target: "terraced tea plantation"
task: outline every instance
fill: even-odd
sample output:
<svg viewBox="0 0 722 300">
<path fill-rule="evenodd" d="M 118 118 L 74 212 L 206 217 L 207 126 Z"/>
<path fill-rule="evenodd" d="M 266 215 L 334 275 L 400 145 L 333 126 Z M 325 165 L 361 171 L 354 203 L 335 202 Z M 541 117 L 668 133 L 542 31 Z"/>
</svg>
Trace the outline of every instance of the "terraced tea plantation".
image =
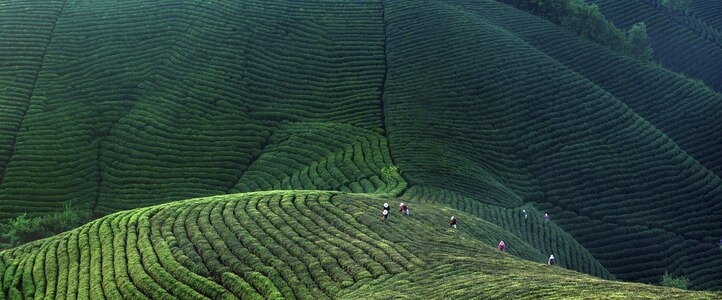
<svg viewBox="0 0 722 300">
<path fill-rule="evenodd" d="M 437 295 L 535 298 L 540 297 L 570 297 L 583 293 L 589 297 L 629 296 L 650 297 L 713 297 L 711 293 L 692 292 L 626 283 L 610 282 L 539 263 L 545 256 L 499 227 L 454 209 L 439 209 L 437 205 L 415 203 L 413 216 L 395 214 L 385 221 L 379 221 L 376 204 L 386 199 L 368 195 L 321 192 L 258 192 L 190 200 L 113 214 L 61 235 L 4 252 L 0 264 L 1 286 L 7 298 L 174 299 L 355 298 Z M 511 245 L 508 253 L 500 253 L 491 245 L 498 239 L 504 239 Z M 447 214 L 454 214 L 463 220 L 456 231 L 446 224 Z M 520 279 L 528 283 L 522 287 L 513 283 Z"/>
<path fill-rule="evenodd" d="M 642 63 L 517 8 L 492 0 L 344 1 L 337 0 L 145 1 L 34 1 L 0 2 L 0 224 L 17 224 L 71 207 L 96 219 L 80 228 L 0 252 L 0 299 L 91 299 L 446 298 L 465 299 L 611 298 L 722 299 L 722 179 L 721 29 L 717 1 L 694 1 L 686 11 L 669 10 L 658 1 L 591 1 L 623 31 L 640 20 L 646 23 L 657 63 Z M 689 291 L 655 286 L 665 272 L 689 280 Z M 390 219 L 381 219 L 381 204 L 391 203 Z M 410 217 L 397 212 L 400 202 L 410 203 Z M 448 226 L 451 215 L 458 217 L 459 229 Z M 508 247 L 504 254 L 494 247 L 503 239 Z M 558 258 L 555 266 L 545 265 L 550 254 Z"/>
</svg>

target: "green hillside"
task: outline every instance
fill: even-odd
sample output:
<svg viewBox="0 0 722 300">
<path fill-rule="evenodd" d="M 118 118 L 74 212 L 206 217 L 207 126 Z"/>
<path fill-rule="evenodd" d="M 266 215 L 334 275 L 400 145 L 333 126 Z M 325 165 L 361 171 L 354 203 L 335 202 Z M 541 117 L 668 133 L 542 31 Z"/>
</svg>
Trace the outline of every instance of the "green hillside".
<svg viewBox="0 0 722 300">
<path fill-rule="evenodd" d="M 306 192 L 260 192 L 203 198 L 116 213 L 55 237 L 43 240 L 3 253 L 0 262 L 1 288 L 6 298 L 75 298 L 186 299 L 339 298 L 444 297 L 463 298 L 483 296 L 525 299 L 582 297 L 587 298 L 614 297 L 706 299 L 716 294 L 607 281 L 542 264 L 546 256 L 501 228 L 460 211 L 434 204 L 410 202 L 413 209 L 411 217 L 395 212 L 387 221 L 379 221 L 379 205 L 388 199 L 370 195 L 310 191 Z M 501 253 L 493 247 L 500 238 L 509 244 L 508 253 Z M 449 215 L 456 215 L 460 221 L 458 229 L 452 229 L 447 225 Z"/>
<path fill-rule="evenodd" d="M 397 31 L 389 31 L 390 72 L 385 95 L 392 153 L 410 153 L 395 160 L 408 176 L 410 185 L 434 186 L 451 190 L 486 203 L 513 207 L 532 201 L 541 210 L 551 211 L 557 222 L 619 279 L 653 281 L 673 265 L 704 289 L 720 285 L 719 268 L 722 257 L 716 242 L 721 234 L 718 215 L 722 207 L 722 182 L 719 178 L 720 116 L 721 97 L 707 88 L 680 78 L 663 70 L 641 65 L 599 46 L 558 30 L 555 26 L 498 3 L 478 2 L 453 5 L 418 1 L 388 8 L 387 16 L 395 16 Z M 604 57 L 606 66 L 619 66 L 620 72 L 631 73 L 637 82 L 663 81 L 649 85 L 619 82 L 620 76 L 586 74 L 593 72 L 586 64 L 596 57 Z M 665 98 L 656 98 L 654 88 L 664 85 L 677 90 Z M 679 114 L 698 119 L 702 126 L 689 125 Z M 410 11 L 417 12 L 413 17 L 403 18 Z M 423 77 L 416 74 L 435 74 L 431 77 Z"/>
<path fill-rule="evenodd" d="M 276 135 L 283 134 L 282 122 L 294 122 L 296 128 L 307 121 L 319 132 L 325 128 L 332 131 L 323 137 L 321 147 L 332 147 L 323 139 L 335 139 L 336 127 L 358 126 L 359 137 L 345 137 L 351 140 L 377 142 L 384 138 L 360 130 L 377 130 L 381 127 L 379 89 L 384 72 L 380 5 L 353 4 L 306 11 L 301 9 L 312 4 L 287 1 L 214 4 L 186 2 L 159 5 L 141 1 L 89 3 L 70 3 L 54 8 L 53 23 L 43 27 L 21 19 L 14 28 L 19 34 L 31 30 L 53 37 L 37 46 L 39 52 L 15 52 L 6 59 L 25 63 L 28 56 L 41 62 L 30 85 L 14 85 L 14 73 L 8 69 L 3 84 L 24 91 L 27 113 L 18 115 L 21 125 L 14 121 L 2 126 L 12 132 L 10 148 L 13 157 L 2 164 L 1 217 L 11 216 L 15 206 L 32 206 L 36 212 L 56 209 L 69 199 L 100 214 L 141 206 L 198 196 L 225 193 L 238 187 L 239 180 L 253 180 L 290 172 L 261 163 Z M 371 181 L 368 167 L 361 167 L 333 187 L 348 185 L 363 177 Z M 341 154 L 348 149 L 337 145 L 316 154 Z M 43 183 L 43 189 L 27 190 L 34 183 Z M 274 180 L 260 188 L 277 187 Z M 382 153 L 374 154 L 373 159 L 383 160 Z M 322 127 L 314 122 L 333 122 Z M 44 7 L 28 5 L 39 11 Z"/>
<path fill-rule="evenodd" d="M 72 206 L 99 219 L 72 231 L 0 253 L 0 287 L 6 297 L 35 298 L 189 298 L 258 297 L 336 298 L 452 296 L 456 298 L 557 298 L 670 297 L 715 298 L 719 294 L 691 293 L 611 280 L 657 283 L 664 272 L 689 278 L 693 290 L 722 291 L 722 217 L 722 96 L 719 92 L 719 16 L 702 12 L 719 8 L 713 1 L 695 1 L 687 12 L 670 11 L 655 1 L 593 1 L 609 19 L 623 29 L 644 20 L 661 65 L 641 63 L 520 9 L 494 0 L 341 1 L 337 0 L 149 1 L 36 1 L 4 2 L 0 8 L 0 222 L 37 217 Z M 380 203 L 412 202 L 413 217 L 379 221 Z M 457 232 L 445 228 L 451 214 L 463 217 Z M 510 242 L 509 254 L 500 254 L 493 248 L 500 239 Z M 542 265 L 551 253 L 560 258 L 557 267 Z"/>
</svg>

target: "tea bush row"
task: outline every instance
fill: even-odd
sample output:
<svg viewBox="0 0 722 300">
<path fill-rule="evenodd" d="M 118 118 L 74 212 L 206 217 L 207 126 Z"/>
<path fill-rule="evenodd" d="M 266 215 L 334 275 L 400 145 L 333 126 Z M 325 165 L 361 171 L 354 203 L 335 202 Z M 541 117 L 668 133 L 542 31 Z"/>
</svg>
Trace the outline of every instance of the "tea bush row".
<svg viewBox="0 0 722 300">
<path fill-rule="evenodd" d="M 698 1 L 692 1 L 689 6 L 690 12 L 701 19 L 706 23 L 713 27 L 719 31 L 722 29 L 722 14 L 720 14 L 722 11 L 722 4 L 716 1 L 710 0 L 700 0 Z"/>
<path fill-rule="evenodd" d="M 372 132 L 365 132 L 358 127 L 336 124 L 310 124 L 300 123 L 283 128 L 270 137 L 269 144 L 244 174 L 240 178 L 231 192 L 241 192 L 278 189 L 313 189 L 340 190 L 370 193 L 374 192 L 387 193 L 398 192 L 406 185 L 400 177 L 388 178 L 381 176 L 382 169 L 392 164 L 386 140 Z"/>
<path fill-rule="evenodd" d="M 372 281 L 381 277 L 410 271 L 422 263 L 418 258 L 399 244 L 387 240 L 357 221 L 348 210 L 338 209 L 336 201 L 349 202 L 343 198 L 335 200 L 327 193 L 310 192 L 297 194 L 272 193 L 225 196 L 203 200 L 193 200 L 118 213 L 97 220 L 64 234 L 0 253 L 0 290 L 6 298 L 125 298 L 182 299 L 251 297 L 256 298 L 332 298 L 342 290 L 363 281 Z M 348 204 L 358 210 L 361 202 L 355 200 Z M 195 263 L 203 265 L 203 270 L 197 273 Z"/>
<path fill-rule="evenodd" d="M 542 253 L 553 254 L 560 259 L 558 263 L 566 268 L 603 278 L 614 278 L 611 274 L 583 247 L 571 236 L 552 222 L 544 222 L 543 213 L 530 206 L 525 206 L 511 209 L 485 204 L 483 200 L 460 196 L 452 192 L 439 189 L 413 187 L 403 195 L 417 201 L 435 203 L 444 203 L 495 224 L 512 233 L 534 247 Z M 522 209 L 526 210 L 528 215 L 525 219 L 521 214 Z"/>
</svg>

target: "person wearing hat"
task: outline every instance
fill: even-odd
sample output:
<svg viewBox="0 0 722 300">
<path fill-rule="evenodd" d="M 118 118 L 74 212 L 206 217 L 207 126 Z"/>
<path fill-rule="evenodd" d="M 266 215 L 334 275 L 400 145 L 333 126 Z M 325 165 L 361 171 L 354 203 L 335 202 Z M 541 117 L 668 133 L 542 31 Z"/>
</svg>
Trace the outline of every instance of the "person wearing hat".
<svg viewBox="0 0 722 300">
<path fill-rule="evenodd" d="M 408 216 L 409 214 L 410 216 L 410 212 L 408 208 L 408 205 L 402 202 L 401 202 L 400 206 L 400 210 L 399 211 Z"/>
<path fill-rule="evenodd" d="M 456 220 L 455 216 L 451 216 L 450 222 L 450 226 L 454 229 L 458 228 L 457 227 L 457 218 Z"/>
<path fill-rule="evenodd" d="M 551 255 L 550 256 L 548 260 L 548 265 L 555 265 L 555 259 L 553 254 Z"/>
</svg>

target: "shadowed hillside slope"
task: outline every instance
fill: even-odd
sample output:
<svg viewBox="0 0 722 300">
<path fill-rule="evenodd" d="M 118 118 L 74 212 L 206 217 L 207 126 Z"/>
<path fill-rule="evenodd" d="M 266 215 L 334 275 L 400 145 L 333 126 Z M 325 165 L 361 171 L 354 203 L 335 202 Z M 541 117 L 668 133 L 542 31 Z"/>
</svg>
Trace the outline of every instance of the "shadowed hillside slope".
<svg viewBox="0 0 722 300">
<path fill-rule="evenodd" d="M 171 299 L 354 298 L 383 297 L 513 297 L 519 299 L 586 297 L 627 297 L 704 299 L 716 295 L 626 283 L 606 282 L 593 277 L 538 263 L 546 257 L 500 227 L 439 204 L 414 203 L 412 217 L 395 213 L 386 221 L 380 221 L 377 214 L 379 205 L 386 199 L 367 195 L 323 192 L 260 192 L 191 200 L 117 213 L 92 222 L 75 230 L 12 250 L 0 253 L 0 290 L 6 298 L 88 298 Z M 456 231 L 448 227 L 447 216 L 454 214 L 461 220 Z M 500 252 L 492 246 L 500 239 L 507 241 L 509 254 Z"/>
<path fill-rule="evenodd" d="M 715 28 L 718 32 L 722 30 L 722 5 L 719 1 L 709 0 L 696 0 L 694 1 L 690 1 L 689 7 L 689 11 L 693 14 L 701 19 L 709 25 Z"/>
<path fill-rule="evenodd" d="M 618 279 L 655 281 L 667 270 L 690 277 L 697 288 L 719 288 L 722 257 L 717 242 L 722 232 L 722 222 L 717 216 L 722 210 L 722 182 L 715 171 L 719 169 L 720 95 L 663 70 L 643 66 L 597 45 L 560 31 L 553 25 L 493 1 L 444 2 L 416 1 L 387 4 L 389 73 L 385 90 L 390 144 L 397 163 L 405 173 L 410 185 L 433 186 L 446 189 L 485 203 L 510 208 L 529 202 L 548 213 Z M 649 102 L 622 92 L 624 86 L 637 95 L 634 89 L 656 93 L 650 85 L 620 83 L 612 77 L 593 75 L 590 68 L 573 58 L 577 53 L 568 50 L 580 49 L 579 53 L 595 53 L 597 62 L 627 68 L 637 82 L 664 80 L 675 85 L 679 95 Z M 699 128 L 671 115 L 699 116 L 704 120 Z M 670 128 L 668 135 L 660 128 Z"/>
<path fill-rule="evenodd" d="M 131 1 L 29 1 L 5 3 L 0 16 L 0 220 L 61 210 L 67 204 L 99 216 L 120 212 L 71 232 L 3 253 L 2 288 L 6 296 L 89 296 L 161 297 L 229 296 L 360 297 L 372 287 L 426 285 L 416 293 L 438 292 L 469 284 L 434 286 L 428 278 L 464 276 L 447 272 L 458 267 L 485 284 L 467 288 L 471 294 L 507 297 L 520 291 L 513 273 L 524 268 L 525 260 L 492 280 L 483 266 L 460 266 L 502 238 L 511 242 L 510 254 L 540 262 L 551 253 L 559 253 L 561 267 L 608 279 L 656 282 L 665 271 L 690 278 L 692 289 L 722 290 L 722 254 L 717 243 L 722 234 L 722 94 L 715 93 L 717 35 L 694 15 L 675 16 L 644 1 L 596 1 L 613 21 L 633 23 L 648 17 L 651 36 L 669 33 L 662 55 L 672 55 L 675 69 L 705 81 L 692 80 L 662 67 L 641 64 L 537 17 L 493 0 L 395 1 L 272 0 L 155 2 Z M 379 201 L 410 201 L 425 214 L 388 229 L 376 220 Z M 519 276 L 539 281 L 527 297 L 576 295 L 574 290 L 543 287 L 550 281 L 528 274 Z M 464 226 L 458 243 L 442 228 L 451 213 L 475 220 L 474 226 Z M 186 199 L 227 194 L 235 195 L 174 206 L 149 206 Z M 330 193 L 238 194 L 273 190 L 326 190 Z M 351 200 L 349 208 L 327 206 L 337 197 Z M 111 265 L 118 270 L 113 276 L 96 276 Z M 370 202 L 338 193 L 365 193 Z M 618 19 L 608 12 L 613 9 L 630 13 Z M 540 219 L 544 212 L 552 216 L 550 223 Z M 670 291 L 649 289 L 650 296 Z M 596 292 L 611 293 L 617 284 Z M 583 289 L 599 286 L 585 281 Z"/>
<path fill-rule="evenodd" d="M 619 28 L 628 29 L 635 23 L 644 21 L 651 41 L 655 60 L 663 65 L 672 69 L 702 80 L 718 91 L 722 91 L 722 76 L 719 71 L 722 67 L 722 27 L 719 26 L 722 19 L 719 14 L 721 6 L 718 1 L 694 0 L 687 11 L 671 9 L 663 5 L 661 0 L 594 0 L 588 1 L 597 4 L 604 15 Z"/>
</svg>

